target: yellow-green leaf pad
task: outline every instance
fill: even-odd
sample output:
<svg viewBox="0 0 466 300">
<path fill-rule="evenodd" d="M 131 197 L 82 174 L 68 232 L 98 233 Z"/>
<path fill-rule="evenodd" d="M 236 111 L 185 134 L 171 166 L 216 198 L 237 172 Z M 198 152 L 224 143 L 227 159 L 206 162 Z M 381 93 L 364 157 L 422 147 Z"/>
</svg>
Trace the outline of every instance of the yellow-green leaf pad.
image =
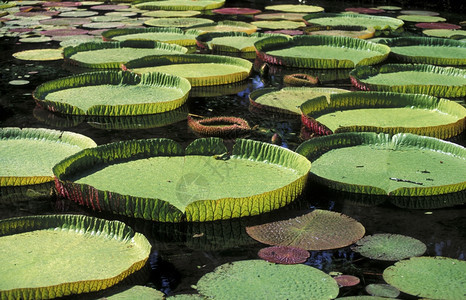
<svg viewBox="0 0 466 300">
<path fill-rule="evenodd" d="M 466 272 L 466 262 L 454 258 L 438 257 L 414 257 L 408 260 L 399 261 L 392 266 L 384 270 L 383 277 L 385 281 L 405 293 L 420 297 L 432 299 L 446 299 L 451 300 L 464 299 L 466 288 L 466 282 L 464 279 Z"/>
<path fill-rule="evenodd" d="M 198 139 L 186 149 L 186 155 L 180 146 L 171 140 L 159 139 L 116 143 L 101 146 L 92 151 L 83 151 L 56 166 L 53 171 L 61 181 L 59 188 L 62 194 L 80 203 L 102 210 L 108 210 L 130 216 L 162 221 L 175 222 L 185 219 L 189 221 L 200 221 L 225 219 L 258 214 L 282 207 L 296 198 L 304 187 L 310 164 L 305 158 L 289 150 L 263 143 L 246 140 L 237 140 L 233 153 L 229 155 L 220 139 Z M 260 183 L 255 179 L 260 174 Z"/>
<path fill-rule="evenodd" d="M 197 289 L 199 293 L 209 298 L 222 300 L 225 299 L 255 299 L 260 300 L 265 299 L 270 300 L 277 299 L 313 299 L 318 300 L 333 299 L 338 296 L 339 290 L 338 285 L 335 280 L 323 272 L 315 268 L 305 265 L 300 264 L 296 265 L 283 265 L 270 263 L 262 260 L 246 260 L 225 264 L 217 267 L 214 271 L 203 276 L 197 283 Z"/>
<path fill-rule="evenodd" d="M 37 184 L 49 181 L 53 181 L 53 174 L 52 169 L 54 165 L 63 159 L 85 148 L 97 146 L 94 141 L 82 135 L 70 132 L 38 128 L 22 128 L 5 127 L 0 129 L 0 186 L 13 186 L 33 184 Z"/>
<path fill-rule="evenodd" d="M 3 299 L 46 299 L 100 290 L 105 289 L 119 282 L 132 273 L 142 268 L 148 259 L 151 246 L 145 237 L 118 221 L 109 221 L 86 216 L 68 215 L 46 215 L 8 219 L 0 221 L 0 262 L 2 266 L 2 272 L 0 276 L 0 294 Z"/>
<path fill-rule="evenodd" d="M 391 136 L 386 134 L 364 133 L 353 133 L 338 134 L 312 139 L 300 145 L 296 151 L 308 157 L 313 163 L 312 171 L 313 179 L 335 189 L 358 193 L 400 196 L 422 196 L 437 195 L 462 191 L 466 189 L 466 182 L 463 175 L 466 168 L 466 151 L 464 147 L 433 138 L 408 134 L 398 134 Z"/>
</svg>

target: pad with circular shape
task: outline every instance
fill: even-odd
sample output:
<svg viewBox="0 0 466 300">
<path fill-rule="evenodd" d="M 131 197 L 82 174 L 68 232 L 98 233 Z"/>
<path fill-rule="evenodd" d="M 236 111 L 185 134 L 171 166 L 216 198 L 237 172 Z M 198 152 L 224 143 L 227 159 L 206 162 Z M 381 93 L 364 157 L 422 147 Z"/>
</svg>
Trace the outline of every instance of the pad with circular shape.
<svg viewBox="0 0 466 300">
<path fill-rule="evenodd" d="M 424 254 L 427 248 L 424 243 L 411 237 L 397 234 L 373 234 L 365 237 L 357 242 L 355 246 L 352 247 L 352 250 L 359 253 L 363 256 L 373 259 L 389 261 L 396 261 L 415 256 L 420 256 Z"/>
</svg>

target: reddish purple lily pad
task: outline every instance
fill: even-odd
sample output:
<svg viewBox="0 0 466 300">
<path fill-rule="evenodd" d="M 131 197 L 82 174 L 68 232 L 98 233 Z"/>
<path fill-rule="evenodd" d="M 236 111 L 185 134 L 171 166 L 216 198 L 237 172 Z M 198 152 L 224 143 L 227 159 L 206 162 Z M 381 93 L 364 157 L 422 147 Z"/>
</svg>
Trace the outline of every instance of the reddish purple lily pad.
<svg viewBox="0 0 466 300">
<path fill-rule="evenodd" d="M 69 36 L 80 35 L 88 33 L 88 30 L 78 29 L 69 28 L 67 29 L 58 29 L 42 31 L 40 33 L 47 36 Z"/>
<path fill-rule="evenodd" d="M 258 256 L 263 259 L 269 262 L 281 264 L 298 264 L 303 263 L 309 258 L 310 254 L 307 250 L 295 247 L 283 246 L 274 246 L 270 247 L 264 248 L 258 252 Z"/>
<path fill-rule="evenodd" d="M 368 8 L 360 7 L 352 7 L 350 8 L 346 8 L 345 11 L 360 13 L 365 14 L 376 14 L 385 12 L 385 10 L 381 9 Z"/>
<path fill-rule="evenodd" d="M 61 13 L 59 12 L 61 11 L 21 11 L 14 14 L 16 16 L 25 17 L 44 16 L 55 16 Z"/>
<path fill-rule="evenodd" d="M 462 27 L 460 26 L 455 24 L 445 23 L 435 23 L 429 22 L 431 23 L 427 23 L 423 22 L 425 23 L 419 23 L 415 24 L 416 27 L 424 29 L 459 29 Z"/>
<path fill-rule="evenodd" d="M 130 7 L 127 5 L 98 5 L 90 7 L 91 10 L 106 10 L 111 11 L 109 10 L 126 9 Z"/>
<path fill-rule="evenodd" d="M 248 8 L 234 7 L 226 7 L 228 8 L 225 8 L 215 9 L 211 11 L 218 14 L 227 15 L 252 15 L 256 14 L 261 13 L 261 10 Z"/>
<path fill-rule="evenodd" d="M 360 279 L 358 277 L 350 275 L 340 275 L 332 278 L 335 279 L 340 287 L 347 287 L 354 286 L 360 283 Z"/>
<path fill-rule="evenodd" d="M 43 25 L 52 25 L 61 26 L 80 25 L 92 22 L 91 21 L 91 20 L 87 18 L 51 18 L 53 19 L 48 19 L 40 20 L 39 23 Z"/>
<path fill-rule="evenodd" d="M 21 27 L 19 28 L 12 28 L 8 29 L 9 32 L 22 33 L 34 31 L 33 30 L 32 28 L 25 28 Z"/>
<path fill-rule="evenodd" d="M 77 7 L 82 5 L 82 3 L 80 2 L 73 2 L 67 1 L 69 2 L 46 2 L 42 3 L 42 6 L 45 7 Z"/>
</svg>

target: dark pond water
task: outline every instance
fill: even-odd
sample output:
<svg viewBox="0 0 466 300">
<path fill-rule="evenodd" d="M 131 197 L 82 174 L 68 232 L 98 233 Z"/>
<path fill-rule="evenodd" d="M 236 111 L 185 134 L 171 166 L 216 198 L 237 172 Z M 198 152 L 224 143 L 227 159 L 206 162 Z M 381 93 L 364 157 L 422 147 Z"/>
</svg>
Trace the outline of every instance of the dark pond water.
<svg viewBox="0 0 466 300">
<path fill-rule="evenodd" d="M 366 234 L 383 233 L 401 234 L 417 238 L 427 245 L 426 255 L 433 256 L 438 255 L 464 260 L 466 255 L 466 206 L 437 209 L 406 209 L 397 207 L 387 201 L 376 205 L 367 200 L 349 195 L 332 192 L 321 186 L 310 186 L 302 197 L 288 207 L 263 216 L 220 222 L 185 224 L 166 224 L 137 220 L 93 211 L 60 198 L 54 194 L 48 195 L 48 190 L 33 189 L 20 200 L 12 195 L 15 191 L 0 189 L 0 218 L 55 213 L 77 213 L 124 221 L 149 239 L 153 246 L 152 262 L 154 266 L 149 278 L 141 283 L 158 288 L 169 295 L 196 292 L 192 287 L 200 277 L 223 263 L 257 258 L 257 251 L 265 246 L 250 238 L 245 231 L 245 226 L 298 216 L 318 208 L 332 210 L 345 214 L 361 222 L 366 227 Z M 100 120 L 87 121 L 51 114 L 35 106 L 31 93 L 36 86 L 43 82 L 73 73 L 59 62 L 27 62 L 13 59 L 11 55 L 16 52 L 29 49 L 58 47 L 58 42 L 44 43 L 21 43 L 15 37 L 1 37 L 0 42 L 0 127 L 39 127 L 71 131 L 83 134 L 102 144 L 123 140 L 161 137 L 169 138 L 186 145 L 197 138 L 189 129 L 185 120 L 161 127 L 126 130 L 106 129 Z M 211 97 L 200 94 L 190 98 L 186 107 L 190 113 L 203 116 L 235 115 L 245 118 L 251 125 L 260 128 L 250 138 L 269 142 L 274 132 L 283 137 L 283 146 L 294 150 L 300 143 L 300 119 L 279 119 L 272 115 L 263 115 L 249 111 L 248 94 L 255 89 L 272 86 L 282 87 L 282 70 L 262 77 L 256 69 L 248 81 L 240 85 L 230 87 L 231 94 Z M 347 248 L 331 251 L 313 251 L 306 264 L 322 269 L 326 272 L 335 271 L 358 276 L 362 281 L 357 287 L 341 289 L 340 296 L 365 294 L 363 287 L 370 283 L 384 283 L 381 274 L 390 263 L 379 262 L 360 257 Z M 451 23 L 460 21 L 465 16 L 452 13 L 460 8 L 461 3 L 446 1 L 431 4 L 420 1 L 416 3 L 405 1 L 316 1 L 308 4 L 323 6 L 327 11 L 340 12 L 345 8 L 358 6 L 373 7 L 379 5 L 397 5 L 407 9 L 436 10 Z M 262 8 L 266 5 L 289 3 L 298 4 L 294 1 L 229 1 L 226 6 Z M 352 89 L 348 77 L 323 83 L 321 86 Z M 12 79 L 28 79 L 29 84 L 19 86 L 8 84 Z M 463 135 L 453 141 L 465 145 L 465 140 Z M 401 298 L 416 299 L 402 293 Z M 228 18 L 208 15 L 217 20 Z M 249 20 L 241 17 L 232 17 L 239 20 Z M 465 99 L 455 99 L 463 103 Z M 261 178 L 256 178 L 259 185 Z"/>
</svg>

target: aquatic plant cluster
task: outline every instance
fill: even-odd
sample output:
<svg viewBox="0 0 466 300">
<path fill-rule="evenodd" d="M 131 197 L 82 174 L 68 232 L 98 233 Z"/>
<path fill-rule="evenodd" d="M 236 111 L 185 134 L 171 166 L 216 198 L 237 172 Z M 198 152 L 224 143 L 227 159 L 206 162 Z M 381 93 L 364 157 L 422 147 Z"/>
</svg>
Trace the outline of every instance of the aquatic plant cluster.
<svg viewBox="0 0 466 300">
<path fill-rule="evenodd" d="M 465 145 L 466 113 L 466 39 L 465 22 L 449 23 L 440 13 L 392 6 L 330 8 L 312 3 L 234 5 L 223 0 L 101 1 L 25 1 L 0 2 L 1 43 L 10 55 L 2 71 L 1 88 L 18 90 L 0 98 L 0 299 L 48 299 L 64 297 L 115 299 L 370 299 L 400 298 L 463 299 L 466 286 L 461 214 L 466 200 L 466 154 Z M 440 243 L 424 231 L 415 235 L 412 224 L 400 229 L 396 219 L 400 215 L 421 221 L 436 215 L 436 224 L 460 236 Z M 30 109 L 23 117 L 16 98 L 22 92 Z M 441 252 L 452 244 L 458 249 Z"/>
</svg>

